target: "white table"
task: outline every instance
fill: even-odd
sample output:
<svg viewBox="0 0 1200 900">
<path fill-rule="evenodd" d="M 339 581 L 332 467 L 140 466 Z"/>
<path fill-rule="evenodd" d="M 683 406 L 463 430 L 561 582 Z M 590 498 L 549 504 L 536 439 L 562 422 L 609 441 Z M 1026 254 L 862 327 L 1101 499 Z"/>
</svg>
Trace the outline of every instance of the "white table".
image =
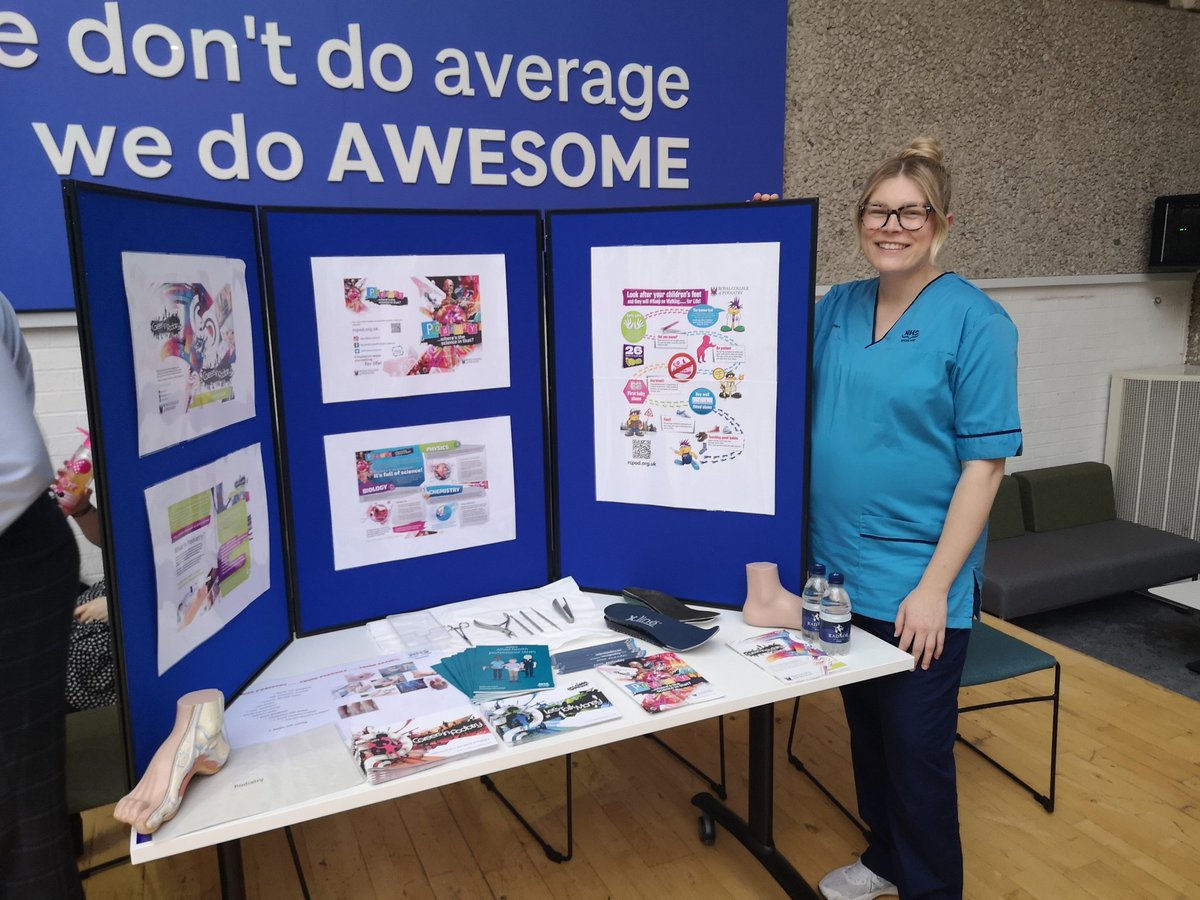
<svg viewBox="0 0 1200 900">
<path fill-rule="evenodd" d="M 1200 610 L 1200 580 L 1190 580 L 1154 587 L 1147 591 L 1150 595 L 1176 605 L 1187 607 L 1193 610 Z M 1200 658 L 1187 664 L 1187 669 L 1200 674 Z"/>
<path fill-rule="evenodd" d="M 722 611 L 719 618 L 720 632 L 702 647 L 680 654 L 724 694 L 723 698 L 653 714 L 647 713 L 624 691 L 606 690 L 622 718 L 525 745 L 507 746 L 426 769 L 380 785 L 363 785 L 166 839 L 143 838 L 131 833 L 130 854 L 133 863 L 142 863 L 219 844 L 223 894 L 236 897 L 242 890 L 239 839 L 322 817 L 722 715 L 750 709 L 749 786 L 749 821 L 743 821 L 711 794 L 696 795 L 692 802 L 742 841 L 791 896 L 816 896 L 772 843 L 774 702 L 912 669 L 913 657 L 855 628 L 845 669 L 808 682 L 786 685 L 727 647 L 724 642 L 769 630 L 744 624 L 739 612 Z M 365 626 L 296 639 L 264 670 L 255 683 L 277 680 L 380 655 Z M 600 607 L 618 598 L 592 595 Z M 603 676 L 593 673 L 598 686 L 609 686 Z"/>
</svg>

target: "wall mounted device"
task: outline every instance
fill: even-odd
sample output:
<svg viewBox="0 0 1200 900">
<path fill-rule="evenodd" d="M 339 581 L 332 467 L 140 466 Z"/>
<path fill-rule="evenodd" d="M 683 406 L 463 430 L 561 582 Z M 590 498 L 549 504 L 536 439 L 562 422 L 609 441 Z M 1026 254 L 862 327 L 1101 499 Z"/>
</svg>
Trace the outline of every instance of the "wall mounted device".
<svg viewBox="0 0 1200 900">
<path fill-rule="evenodd" d="M 1185 271 L 1200 270 L 1200 194 L 1189 194 L 1157 197 L 1154 206 L 1149 265 L 1149 271 Z"/>
</svg>

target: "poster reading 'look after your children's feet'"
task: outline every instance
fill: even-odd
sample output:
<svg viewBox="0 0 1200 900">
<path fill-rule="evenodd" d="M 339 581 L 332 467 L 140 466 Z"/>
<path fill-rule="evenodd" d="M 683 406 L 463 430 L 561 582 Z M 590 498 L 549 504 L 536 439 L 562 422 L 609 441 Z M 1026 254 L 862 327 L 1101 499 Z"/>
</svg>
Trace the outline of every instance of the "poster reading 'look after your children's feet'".
<svg viewBox="0 0 1200 900">
<path fill-rule="evenodd" d="M 157 662 L 160 675 L 217 632 L 270 587 L 269 534 L 261 445 L 255 444 L 146 489 L 145 494 L 155 562 L 157 593 Z"/>
<path fill-rule="evenodd" d="M 318 257 L 311 260 L 315 301 L 323 402 L 327 403 L 508 387 L 510 383 L 505 258 L 500 254 L 474 255 L 367 257 Z"/>
<path fill-rule="evenodd" d="M 779 284 L 779 246 L 778 242 L 692 245 L 593 247 L 591 253 L 593 386 L 596 500 L 692 509 L 774 514 L 777 375 L 778 330 Z"/>
<path fill-rule="evenodd" d="M 140 457 L 254 416 L 254 366 L 245 261 L 221 257 L 123 252 L 122 265 L 130 322 L 138 415 L 138 448 Z"/>
<path fill-rule="evenodd" d="M 511 419 L 499 417 L 325 436 L 325 446 L 335 570 L 339 570 L 513 540 L 517 537 Z"/>
</svg>

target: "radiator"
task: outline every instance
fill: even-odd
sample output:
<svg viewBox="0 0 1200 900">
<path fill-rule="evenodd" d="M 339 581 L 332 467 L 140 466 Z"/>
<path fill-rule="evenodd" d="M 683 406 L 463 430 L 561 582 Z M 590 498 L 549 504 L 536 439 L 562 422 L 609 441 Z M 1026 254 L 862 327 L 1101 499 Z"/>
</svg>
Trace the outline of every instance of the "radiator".
<svg viewBox="0 0 1200 900">
<path fill-rule="evenodd" d="M 1179 365 L 1159 369 L 1113 373 L 1111 386 L 1104 459 L 1113 473 L 1118 518 L 1200 540 L 1200 366 Z"/>
</svg>

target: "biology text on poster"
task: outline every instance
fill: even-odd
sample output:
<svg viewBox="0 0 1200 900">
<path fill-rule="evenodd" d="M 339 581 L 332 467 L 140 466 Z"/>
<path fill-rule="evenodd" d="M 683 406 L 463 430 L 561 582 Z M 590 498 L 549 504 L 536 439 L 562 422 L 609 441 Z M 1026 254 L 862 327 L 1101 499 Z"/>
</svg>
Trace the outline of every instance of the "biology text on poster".
<svg viewBox="0 0 1200 900">
<path fill-rule="evenodd" d="M 325 446 L 336 570 L 427 555 L 516 539 L 516 530 L 511 423 L 509 417 L 492 418 L 325 436 Z"/>
<path fill-rule="evenodd" d="M 261 445 L 254 444 L 211 463 L 150 487 L 145 492 L 155 562 L 157 591 L 158 671 L 160 675 L 220 629 L 270 587 L 269 535 Z"/>
<path fill-rule="evenodd" d="M 139 424 L 138 443 L 141 456 L 254 416 L 254 365 L 244 261 L 220 257 L 124 252 L 121 259 L 129 312 Z"/>
<path fill-rule="evenodd" d="M 321 257 L 311 259 L 323 397 L 325 403 L 505 387 L 509 386 L 508 325 L 505 262 L 503 254 L 481 255 L 366 257 Z"/>
<path fill-rule="evenodd" d="M 779 279 L 779 244 L 769 242 L 695 245 L 596 247 L 591 250 L 592 331 L 596 500 L 774 515 Z"/>
</svg>

